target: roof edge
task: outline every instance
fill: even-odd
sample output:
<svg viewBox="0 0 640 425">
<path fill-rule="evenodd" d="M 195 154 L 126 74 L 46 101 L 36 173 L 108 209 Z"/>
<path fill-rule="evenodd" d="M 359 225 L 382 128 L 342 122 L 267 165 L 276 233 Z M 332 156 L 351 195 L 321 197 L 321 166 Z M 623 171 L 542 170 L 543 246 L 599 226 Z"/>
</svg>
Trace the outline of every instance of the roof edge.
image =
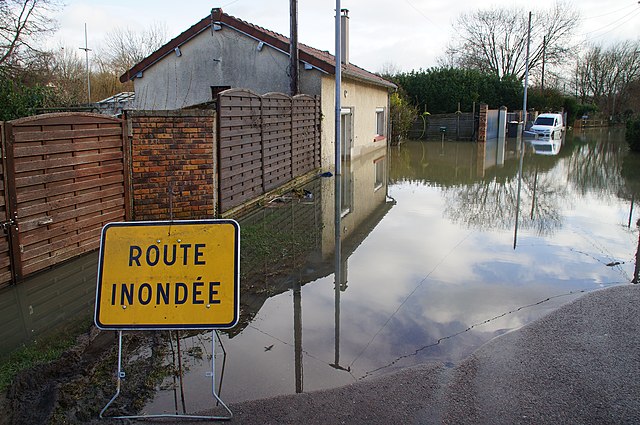
<svg viewBox="0 0 640 425">
<path fill-rule="evenodd" d="M 163 58 L 168 54 L 174 51 L 176 47 L 178 47 L 197 35 L 210 26 L 212 21 L 210 16 L 207 16 L 176 37 L 169 41 L 157 50 L 135 65 L 119 77 L 121 84 L 134 79 L 136 75 L 145 70 Z"/>
<path fill-rule="evenodd" d="M 178 47 L 214 24 L 223 24 L 251 37 L 265 42 L 286 54 L 289 54 L 289 43 L 277 37 L 286 37 L 261 27 L 249 23 L 224 13 L 221 8 L 213 8 L 209 16 L 204 18 L 145 58 L 118 78 L 123 83 L 132 80 L 139 74 L 174 51 Z M 314 48 L 300 43 L 299 60 L 329 74 L 335 74 L 335 56 L 327 52 L 320 51 Z M 346 77 L 384 87 L 393 90 L 397 89 L 396 85 L 373 73 L 350 63 L 349 65 L 343 68 Z M 314 55 L 312 51 L 317 51 L 319 55 Z M 360 72 L 353 72 L 356 68 Z"/>
</svg>

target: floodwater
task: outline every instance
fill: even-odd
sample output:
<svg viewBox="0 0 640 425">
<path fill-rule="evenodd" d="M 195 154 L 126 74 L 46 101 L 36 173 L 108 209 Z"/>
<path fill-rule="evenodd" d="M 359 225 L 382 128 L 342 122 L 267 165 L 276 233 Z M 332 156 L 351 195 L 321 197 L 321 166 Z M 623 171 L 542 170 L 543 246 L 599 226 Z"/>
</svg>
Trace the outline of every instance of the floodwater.
<svg viewBox="0 0 640 425">
<path fill-rule="evenodd" d="M 236 330 L 219 333 L 226 354 L 217 346 L 217 377 L 221 397 L 226 403 L 340 386 L 427 361 L 458 362 L 489 339 L 518 328 L 588 291 L 632 281 L 638 244 L 637 213 L 631 209 L 633 194 L 640 195 L 639 158 L 629 157 L 622 132 L 598 131 L 569 135 L 558 155 L 536 155 L 527 148 L 523 163 L 518 232 L 514 250 L 514 234 L 517 199 L 519 156 L 516 141 L 488 142 L 485 148 L 470 142 L 405 142 L 399 147 L 360 158 L 344 168 L 341 261 L 334 262 L 334 179 L 319 178 L 307 187 L 313 198 L 278 199 L 241 221 L 243 258 L 242 319 Z M 147 412 L 180 411 L 182 394 L 187 411 L 197 411 L 211 405 L 210 379 L 205 376 L 210 367 L 211 334 L 182 338 L 182 349 L 187 355 L 182 392 L 168 381 L 147 408 Z"/>
<path fill-rule="evenodd" d="M 318 177 L 301 190 L 272 200 L 263 207 L 239 219 L 241 230 L 241 320 L 235 328 L 218 332 L 222 346 L 216 341 L 216 389 L 226 403 L 340 386 L 427 361 L 456 363 L 492 338 L 522 326 L 588 291 L 630 282 L 637 271 L 638 229 L 636 222 L 640 216 L 633 200 L 640 199 L 640 156 L 628 154 L 622 131 L 603 129 L 568 134 L 558 155 L 538 155 L 527 147 L 519 183 L 520 154 L 516 140 L 487 142 L 486 146 L 468 142 L 414 141 L 359 157 L 343 167 L 340 261 L 335 261 L 334 178 Z M 182 377 L 168 376 L 143 411 L 150 413 L 203 410 L 212 406 L 211 377 L 212 334 L 205 332 L 180 331 Z M 22 341 L 39 333 L 30 317 L 44 309 L 30 296 L 27 284 L 0 292 L 1 319 L 22 333 L 7 341 Z M 54 322 L 57 316 L 90 314 L 95 280 L 89 286 L 83 273 L 77 289 L 67 288 L 55 295 L 42 296 L 42 303 L 65 298 L 64 292 L 77 293 L 68 309 L 63 305 L 49 308 L 52 316 L 37 323 Z M 165 365 L 178 366 L 175 340 L 167 350 Z M 94 280 L 95 270 L 83 264 L 84 269 Z"/>
</svg>

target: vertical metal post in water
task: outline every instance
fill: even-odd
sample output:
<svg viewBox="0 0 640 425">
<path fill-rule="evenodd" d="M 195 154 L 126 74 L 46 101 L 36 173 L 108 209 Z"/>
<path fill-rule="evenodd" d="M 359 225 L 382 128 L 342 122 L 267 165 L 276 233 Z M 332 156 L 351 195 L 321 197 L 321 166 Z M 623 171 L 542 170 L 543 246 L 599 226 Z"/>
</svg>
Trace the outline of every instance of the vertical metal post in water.
<svg viewBox="0 0 640 425">
<path fill-rule="evenodd" d="M 520 205 L 521 199 L 521 189 L 523 168 L 524 150 L 524 135 L 522 134 L 520 145 L 520 156 L 518 180 L 517 202 L 516 211 L 514 237 L 513 249 L 516 249 Z M 526 59 L 525 70 L 525 80 L 523 102 L 523 126 L 522 131 L 524 132 L 526 126 L 527 112 L 527 99 L 528 83 L 529 65 L 530 43 L 531 21 L 532 14 L 529 11 L 528 25 Z"/>
<path fill-rule="evenodd" d="M 341 30 L 341 5 L 340 0 L 336 0 L 335 31 L 335 133 L 334 137 L 335 149 L 335 165 L 334 188 L 335 203 L 334 218 L 334 229 L 335 243 L 334 256 L 335 273 L 334 277 L 335 283 L 335 359 L 336 365 L 339 364 L 339 343 L 340 303 L 341 249 L 341 182 L 342 178 L 341 173 L 341 97 Z"/>
</svg>

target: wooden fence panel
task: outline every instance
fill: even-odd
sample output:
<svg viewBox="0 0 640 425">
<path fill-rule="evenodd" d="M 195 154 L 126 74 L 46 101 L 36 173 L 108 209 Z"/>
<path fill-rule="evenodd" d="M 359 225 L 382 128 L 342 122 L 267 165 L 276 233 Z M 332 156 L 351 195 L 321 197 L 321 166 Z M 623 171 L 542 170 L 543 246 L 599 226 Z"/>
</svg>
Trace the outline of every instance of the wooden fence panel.
<svg viewBox="0 0 640 425">
<path fill-rule="evenodd" d="M 220 93 L 218 98 L 219 176 L 220 182 L 219 189 L 220 211 L 224 212 L 272 190 L 320 166 L 320 99 L 305 95 L 297 96 L 293 98 L 281 93 L 271 93 L 261 96 L 246 90 L 232 89 Z"/>
<path fill-rule="evenodd" d="M 7 225 L 8 217 L 9 217 L 6 192 L 6 179 L 5 174 L 6 168 L 4 158 L 7 156 L 4 148 L 4 143 L 2 143 L 1 152 L 3 161 L 0 161 L 0 177 L 2 180 L 0 183 L 0 223 L 3 223 L 3 228 L 0 234 L 0 287 L 7 285 L 12 279 L 12 274 L 9 237 L 9 229 Z M 3 141 L 6 137 L 4 123 L 0 123 L 0 136 Z"/>
<path fill-rule="evenodd" d="M 9 208 L 17 219 L 17 252 L 13 252 L 15 272 L 18 279 L 35 272 L 98 248 L 101 228 L 110 221 L 121 221 L 125 219 L 125 181 L 123 131 L 123 124 L 121 120 L 102 115 L 70 113 L 66 114 L 50 114 L 25 118 L 6 123 L 9 129 L 6 142 L 9 185 L 16 199 L 10 198 Z"/>
<path fill-rule="evenodd" d="M 310 96 L 304 95 L 293 97 L 293 121 L 292 142 L 293 146 L 292 151 L 293 156 L 292 169 L 293 177 L 297 177 L 306 173 L 320 166 L 320 150 L 317 142 L 320 138 L 319 132 L 320 106 L 316 99 Z"/>
<path fill-rule="evenodd" d="M 292 179 L 291 167 L 292 155 L 291 145 L 292 131 L 291 119 L 292 109 L 291 97 L 278 93 L 272 93 L 264 96 L 262 106 L 262 122 L 263 154 L 264 188 L 265 192 L 278 187 Z"/>
<path fill-rule="evenodd" d="M 218 149 L 219 187 L 218 185 L 220 209 L 224 211 L 256 197 L 263 193 L 261 129 L 261 98 L 257 95 L 245 90 L 228 90 L 220 93 L 218 100 L 218 128 L 219 140 Z"/>
</svg>

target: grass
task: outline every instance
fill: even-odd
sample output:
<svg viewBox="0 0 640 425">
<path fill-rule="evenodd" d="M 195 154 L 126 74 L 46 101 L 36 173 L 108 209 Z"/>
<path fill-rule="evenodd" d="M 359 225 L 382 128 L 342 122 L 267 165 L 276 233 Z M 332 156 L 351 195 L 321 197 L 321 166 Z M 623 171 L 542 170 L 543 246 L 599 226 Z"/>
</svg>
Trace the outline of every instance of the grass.
<svg viewBox="0 0 640 425">
<path fill-rule="evenodd" d="M 44 364 L 57 360 L 62 354 L 76 343 L 76 336 L 87 328 L 82 325 L 82 330 L 78 325 L 68 328 L 37 340 L 21 347 L 16 350 L 9 355 L 0 359 L 0 392 L 5 392 L 19 372 L 32 368 L 37 365 Z"/>
</svg>

